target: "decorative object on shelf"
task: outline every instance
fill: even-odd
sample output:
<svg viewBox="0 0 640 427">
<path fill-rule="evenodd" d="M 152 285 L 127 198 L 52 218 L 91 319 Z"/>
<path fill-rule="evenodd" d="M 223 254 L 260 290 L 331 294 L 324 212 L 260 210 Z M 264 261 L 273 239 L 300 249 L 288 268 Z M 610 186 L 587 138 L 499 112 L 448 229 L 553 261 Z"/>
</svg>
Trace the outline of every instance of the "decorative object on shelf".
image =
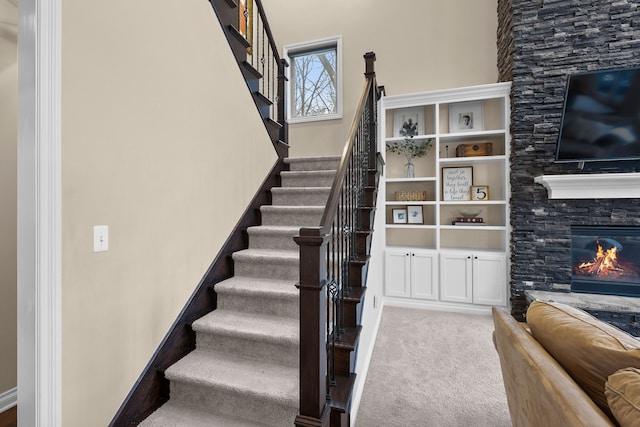
<svg viewBox="0 0 640 427">
<path fill-rule="evenodd" d="M 483 130 L 484 126 L 483 121 L 483 102 L 467 102 L 465 103 L 457 103 L 449 105 L 449 124 L 450 132 L 455 132 L 478 131 Z"/>
<path fill-rule="evenodd" d="M 427 200 L 427 195 L 426 191 L 395 191 L 395 201 L 423 201 Z"/>
<path fill-rule="evenodd" d="M 425 156 L 428 152 L 434 139 L 432 138 L 413 140 L 415 136 L 424 134 L 424 108 L 410 108 L 408 109 L 402 109 L 394 111 L 394 135 L 403 137 L 405 141 L 398 141 L 387 143 L 387 151 L 400 155 L 404 155 L 407 160 L 406 166 L 407 170 L 406 178 L 412 178 L 415 176 L 413 158 Z"/>
<path fill-rule="evenodd" d="M 394 110 L 394 136 L 396 137 L 400 136 L 404 137 L 422 135 L 425 133 L 424 126 L 424 108 L 405 108 L 405 109 Z"/>
<path fill-rule="evenodd" d="M 452 222 L 452 225 L 461 226 L 482 226 L 487 224 L 482 220 L 480 221 L 472 221 L 474 222 L 466 221 L 457 221 L 457 220 Z"/>
<path fill-rule="evenodd" d="M 445 201 L 466 201 L 470 200 L 470 189 L 473 182 L 473 167 L 469 166 L 463 167 L 442 167 L 442 199 Z"/>
<path fill-rule="evenodd" d="M 393 216 L 393 223 L 396 224 L 402 224 L 407 223 L 407 209 L 403 208 L 397 208 L 399 209 L 394 209 L 392 210 Z"/>
<path fill-rule="evenodd" d="M 470 225 L 485 225 L 484 219 L 477 216 L 484 210 L 481 208 L 463 208 L 458 210 L 458 211 L 461 216 L 452 221 L 452 225 L 461 225 L 465 226 Z"/>
<path fill-rule="evenodd" d="M 481 208 L 462 208 L 464 209 L 459 209 L 458 211 L 462 218 L 472 219 L 477 217 L 484 210 Z"/>
<path fill-rule="evenodd" d="M 489 186 L 487 185 L 472 185 L 470 188 L 471 200 L 476 201 L 485 201 L 490 199 Z"/>
<path fill-rule="evenodd" d="M 405 165 L 407 169 L 407 178 L 412 178 L 415 176 L 414 167 L 412 160 L 417 157 L 418 158 L 425 156 L 429 151 L 435 138 L 430 138 L 415 140 L 413 139 L 413 135 L 406 135 L 404 141 L 387 142 L 386 150 L 396 154 L 405 156 L 407 162 Z"/>
<path fill-rule="evenodd" d="M 456 157 L 466 157 L 485 156 L 489 156 L 493 155 L 493 143 L 475 143 L 473 144 L 461 144 L 456 147 Z"/>
<path fill-rule="evenodd" d="M 471 218 L 465 217 L 457 217 L 455 220 L 455 222 L 464 223 L 480 223 L 484 222 L 484 219 L 481 217 L 475 217 Z"/>
<path fill-rule="evenodd" d="M 420 205 L 417 205 L 413 206 L 407 206 L 407 215 L 408 223 L 415 224 L 423 224 L 423 207 Z"/>
</svg>

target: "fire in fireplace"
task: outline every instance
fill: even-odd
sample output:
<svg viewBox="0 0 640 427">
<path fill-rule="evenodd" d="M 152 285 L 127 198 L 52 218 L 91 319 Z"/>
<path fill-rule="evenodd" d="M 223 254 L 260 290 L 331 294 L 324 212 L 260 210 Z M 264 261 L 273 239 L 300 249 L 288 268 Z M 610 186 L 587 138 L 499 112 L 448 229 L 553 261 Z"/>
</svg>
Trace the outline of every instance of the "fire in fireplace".
<svg viewBox="0 0 640 427">
<path fill-rule="evenodd" d="M 640 296 L 640 227 L 584 226 L 571 226 L 572 281 L 571 286 L 571 291 L 632 296 Z"/>
</svg>

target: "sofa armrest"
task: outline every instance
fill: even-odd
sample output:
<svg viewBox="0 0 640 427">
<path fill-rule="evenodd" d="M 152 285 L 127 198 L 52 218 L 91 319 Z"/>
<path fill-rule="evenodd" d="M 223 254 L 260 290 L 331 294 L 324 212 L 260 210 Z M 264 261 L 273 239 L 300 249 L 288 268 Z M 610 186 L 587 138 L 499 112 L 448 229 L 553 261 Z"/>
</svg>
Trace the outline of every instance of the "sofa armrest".
<svg viewBox="0 0 640 427">
<path fill-rule="evenodd" d="M 525 329 L 506 310 L 493 307 L 494 327 L 494 341 L 499 356 L 511 419 L 514 427 L 553 425 L 572 426 L 611 426 L 615 425 L 597 406 L 567 373 Z"/>
</svg>

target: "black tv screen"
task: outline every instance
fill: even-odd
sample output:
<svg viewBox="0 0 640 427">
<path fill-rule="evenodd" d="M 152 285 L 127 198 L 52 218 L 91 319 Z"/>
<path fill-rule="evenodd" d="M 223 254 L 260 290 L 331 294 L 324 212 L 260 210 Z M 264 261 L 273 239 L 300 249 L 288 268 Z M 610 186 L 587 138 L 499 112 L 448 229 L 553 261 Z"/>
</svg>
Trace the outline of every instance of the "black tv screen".
<svg viewBox="0 0 640 427">
<path fill-rule="evenodd" d="M 601 71 L 569 75 L 567 84 L 562 121 L 556 154 L 556 161 L 561 162 L 609 161 L 618 160 L 640 160 L 640 68 Z"/>
</svg>

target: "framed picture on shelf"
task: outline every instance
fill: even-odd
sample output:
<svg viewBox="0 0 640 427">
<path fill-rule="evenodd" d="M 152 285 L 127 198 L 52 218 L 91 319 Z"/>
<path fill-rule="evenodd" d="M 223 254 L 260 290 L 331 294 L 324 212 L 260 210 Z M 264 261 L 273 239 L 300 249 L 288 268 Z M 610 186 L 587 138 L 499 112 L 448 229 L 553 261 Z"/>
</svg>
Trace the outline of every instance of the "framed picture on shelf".
<svg viewBox="0 0 640 427">
<path fill-rule="evenodd" d="M 407 222 L 411 224 L 423 224 L 423 207 L 420 205 L 416 205 L 414 206 L 407 206 Z"/>
<path fill-rule="evenodd" d="M 457 103 L 449 105 L 449 128 L 451 133 L 459 132 L 484 130 L 483 119 L 483 102 L 467 102 L 465 103 Z"/>
<path fill-rule="evenodd" d="M 406 108 L 404 109 L 394 110 L 394 128 L 393 137 L 403 137 L 419 135 L 423 135 L 425 131 L 424 120 L 424 108 Z"/>
<path fill-rule="evenodd" d="M 476 201 L 483 201 L 490 200 L 489 186 L 485 185 L 472 185 L 470 188 L 471 200 Z"/>
<path fill-rule="evenodd" d="M 406 224 L 407 222 L 407 209 L 403 208 L 397 208 L 399 209 L 394 209 L 392 210 L 393 214 L 393 223 L 396 224 Z"/>
<path fill-rule="evenodd" d="M 462 167 L 442 167 L 442 200 L 447 201 L 466 201 L 470 200 L 471 187 L 473 184 L 473 166 L 464 166 Z"/>
</svg>

